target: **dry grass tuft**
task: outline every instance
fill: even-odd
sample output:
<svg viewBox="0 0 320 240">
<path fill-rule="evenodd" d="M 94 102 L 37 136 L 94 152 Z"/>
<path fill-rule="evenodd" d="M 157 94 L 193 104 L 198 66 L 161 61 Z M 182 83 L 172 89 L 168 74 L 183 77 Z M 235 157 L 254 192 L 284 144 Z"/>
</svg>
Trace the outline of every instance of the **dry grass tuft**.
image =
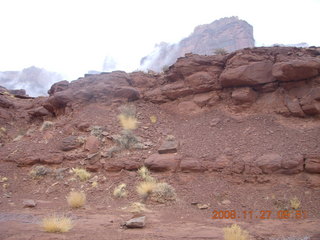
<svg viewBox="0 0 320 240">
<path fill-rule="evenodd" d="M 53 216 L 47 217 L 42 220 L 41 225 L 45 232 L 56 233 L 68 232 L 73 226 L 72 220 L 70 218 L 66 217 L 58 217 L 54 215 Z"/>
<path fill-rule="evenodd" d="M 236 224 L 234 224 L 230 227 L 223 228 L 224 234 L 224 240 L 249 240 L 249 235 L 247 231 L 243 230 L 242 230 L 240 226 Z"/>
<path fill-rule="evenodd" d="M 72 168 L 72 172 L 82 181 L 84 181 L 88 180 L 91 176 L 91 175 L 87 170 L 80 168 Z"/>
<path fill-rule="evenodd" d="M 151 123 L 155 124 L 157 121 L 157 117 L 155 115 L 151 115 L 153 116 L 150 116 L 150 119 Z"/>
<path fill-rule="evenodd" d="M 148 182 L 156 182 L 154 178 L 150 175 L 150 172 L 147 167 L 143 166 L 138 170 L 138 171 L 139 176 L 141 177 L 143 181 Z"/>
<path fill-rule="evenodd" d="M 141 182 L 137 187 L 137 191 L 140 196 L 143 197 L 144 200 L 146 200 L 154 190 L 155 189 L 157 184 L 154 182 Z"/>
<path fill-rule="evenodd" d="M 119 185 L 114 189 L 113 195 L 118 198 L 121 198 L 127 196 L 127 193 L 125 187 L 126 189 L 126 184 L 123 183 Z"/>
<path fill-rule="evenodd" d="M 301 203 L 299 199 L 297 197 L 293 197 L 295 198 L 290 199 L 290 202 L 291 208 L 295 210 L 300 208 L 301 207 Z"/>
<path fill-rule="evenodd" d="M 135 202 L 131 204 L 129 208 L 129 211 L 134 214 L 143 213 L 141 212 L 146 212 L 147 210 L 145 206 L 145 204 L 139 202 Z"/>
<path fill-rule="evenodd" d="M 129 116 L 124 114 L 120 114 L 118 117 L 120 122 L 121 127 L 125 130 L 133 130 L 137 128 L 138 121 L 137 120 L 134 116 Z"/>
<path fill-rule="evenodd" d="M 86 202 L 86 197 L 85 193 L 81 192 L 79 192 L 73 191 L 75 192 L 70 192 L 67 197 L 67 201 L 69 206 L 73 208 L 78 208 L 83 207 Z"/>
<path fill-rule="evenodd" d="M 169 201 L 175 201 L 176 199 L 176 194 L 175 189 L 169 184 L 164 182 L 162 183 L 157 183 L 155 188 L 153 191 L 152 195 L 152 199 L 158 202 L 163 203 Z"/>
</svg>

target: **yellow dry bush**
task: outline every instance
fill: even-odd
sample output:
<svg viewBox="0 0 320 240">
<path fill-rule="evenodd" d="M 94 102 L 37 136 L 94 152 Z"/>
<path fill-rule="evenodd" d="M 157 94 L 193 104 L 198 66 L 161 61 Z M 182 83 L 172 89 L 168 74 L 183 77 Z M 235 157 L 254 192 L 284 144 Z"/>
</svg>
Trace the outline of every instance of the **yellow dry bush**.
<svg viewBox="0 0 320 240">
<path fill-rule="evenodd" d="M 155 182 L 155 180 L 150 174 L 150 172 L 147 167 L 143 166 L 142 167 L 138 169 L 138 173 L 139 175 L 142 179 L 143 180 L 146 182 Z"/>
<path fill-rule="evenodd" d="M 301 204 L 300 200 L 296 197 L 295 197 L 291 199 L 290 202 L 291 208 L 295 210 L 300 208 Z"/>
<path fill-rule="evenodd" d="M 150 119 L 151 123 L 155 124 L 157 121 L 157 117 L 155 115 L 151 115 L 153 116 L 150 116 Z"/>
<path fill-rule="evenodd" d="M 81 192 L 79 192 L 73 191 L 68 194 L 67 199 L 68 205 L 73 208 L 79 208 L 83 206 L 86 202 L 86 197 L 85 193 Z"/>
<path fill-rule="evenodd" d="M 242 230 L 240 226 L 236 224 L 234 224 L 230 227 L 223 228 L 224 234 L 224 240 L 249 240 L 249 235 L 247 231 L 243 230 Z"/>
<path fill-rule="evenodd" d="M 137 187 L 137 191 L 139 195 L 143 197 L 145 199 L 153 192 L 156 187 L 156 183 L 154 182 L 141 182 Z"/>
<path fill-rule="evenodd" d="M 143 212 L 146 212 L 147 210 L 145 206 L 145 204 L 139 202 L 135 202 L 131 204 L 129 208 L 129 210 L 130 212 L 135 214 Z"/>
<path fill-rule="evenodd" d="M 85 169 L 79 168 L 72 168 L 72 172 L 82 181 L 84 181 L 88 180 L 91 176 L 91 174 L 87 171 Z"/>
<path fill-rule="evenodd" d="M 118 116 L 120 123 L 121 127 L 125 130 L 133 130 L 137 128 L 138 121 L 137 120 L 134 116 L 124 115 L 126 114 L 121 114 Z"/>
<path fill-rule="evenodd" d="M 118 198 L 121 198 L 126 196 L 127 194 L 126 190 L 125 187 L 126 189 L 126 184 L 123 183 L 119 185 L 114 189 L 113 195 Z"/>
<path fill-rule="evenodd" d="M 70 218 L 62 216 L 63 217 L 59 217 L 54 215 L 53 216 L 47 217 L 42 220 L 41 225 L 44 230 L 44 231 L 52 233 L 64 232 L 68 232 L 73 226 L 72 220 Z"/>
</svg>

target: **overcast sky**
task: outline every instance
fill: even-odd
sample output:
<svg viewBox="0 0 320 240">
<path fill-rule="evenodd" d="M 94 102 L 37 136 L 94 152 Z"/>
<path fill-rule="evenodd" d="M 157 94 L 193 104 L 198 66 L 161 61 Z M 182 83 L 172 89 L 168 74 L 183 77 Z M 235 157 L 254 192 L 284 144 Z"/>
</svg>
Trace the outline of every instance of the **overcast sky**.
<svg viewBox="0 0 320 240">
<path fill-rule="evenodd" d="M 320 33 L 319 29 L 320 19 L 320 0 L 270 0 L 266 1 L 254 0 L 197 0 L 191 1 L 181 0 L 57 0 L 0 0 L 0 71 L 11 70 L 19 70 L 32 65 L 61 73 L 65 79 L 72 80 L 81 76 L 89 70 L 102 70 L 104 58 L 108 56 L 114 58 L 119 69 L 130 71 L 137 69 L 141 58 L 151 52 L 155 44 L 164 41 L 174 43 L 189 35 L 197 25 L 208 23 L 223 17 L 237 16 L 251 24 L 254 29 L 254 36 L 257 46 L 279 43 L 288 44 L 306 42 L 310 45 L 320 46 Z"/>
</svg>

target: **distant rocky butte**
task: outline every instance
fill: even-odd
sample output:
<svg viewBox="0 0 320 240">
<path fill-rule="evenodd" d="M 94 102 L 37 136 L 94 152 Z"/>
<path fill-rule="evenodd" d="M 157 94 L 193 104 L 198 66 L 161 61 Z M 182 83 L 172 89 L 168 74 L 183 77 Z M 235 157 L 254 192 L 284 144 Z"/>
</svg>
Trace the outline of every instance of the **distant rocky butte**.
<svg viewBox="0 0 320 240">
<path fill-rule="evenodd" d="M 245 21 L 241 20 L 237 17 L 231 17 L 227 18 L 223 18 L 215 21 L 210 24 L 206 24 L 197 26 L 189 37 L 182 39 L 178 44 L 171 44 L 163 42 L 156 45 L 154 51 L 150 54 L 141 59 L 140 63 L 142 68 L 158 72 L 162 71 L 162 68 L 173 64 L 178 58 L 183 56 L 187 53 L 191 53 L 203 55 L 212 55 L 216 49 L 223 49 L 228 52 L 232 52 L 239 49 L 250 47 L 254 47 L 253 27 Z"/>
</svg>

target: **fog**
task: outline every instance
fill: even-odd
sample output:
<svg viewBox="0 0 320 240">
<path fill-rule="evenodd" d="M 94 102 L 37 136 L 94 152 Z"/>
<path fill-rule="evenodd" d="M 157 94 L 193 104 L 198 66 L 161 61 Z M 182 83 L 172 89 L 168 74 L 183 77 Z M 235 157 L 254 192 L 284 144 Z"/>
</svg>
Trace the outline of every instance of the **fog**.
<svg viewBox="0 0 320 240">
<path fill-rule="evenodd" d="M 44 69 L 39 68 L 32 66 L 19 71 L 10 71 L 0 72 L 0 85 L 8 89 L 25 89 L 27 94 L 34 97 L 39 96 L 44 96 L 48 95 L 47 92 L 53 83 L 57 82 L 62 80 L 62 76 L 57 73 L 48 71 Z"/>
</svg>

